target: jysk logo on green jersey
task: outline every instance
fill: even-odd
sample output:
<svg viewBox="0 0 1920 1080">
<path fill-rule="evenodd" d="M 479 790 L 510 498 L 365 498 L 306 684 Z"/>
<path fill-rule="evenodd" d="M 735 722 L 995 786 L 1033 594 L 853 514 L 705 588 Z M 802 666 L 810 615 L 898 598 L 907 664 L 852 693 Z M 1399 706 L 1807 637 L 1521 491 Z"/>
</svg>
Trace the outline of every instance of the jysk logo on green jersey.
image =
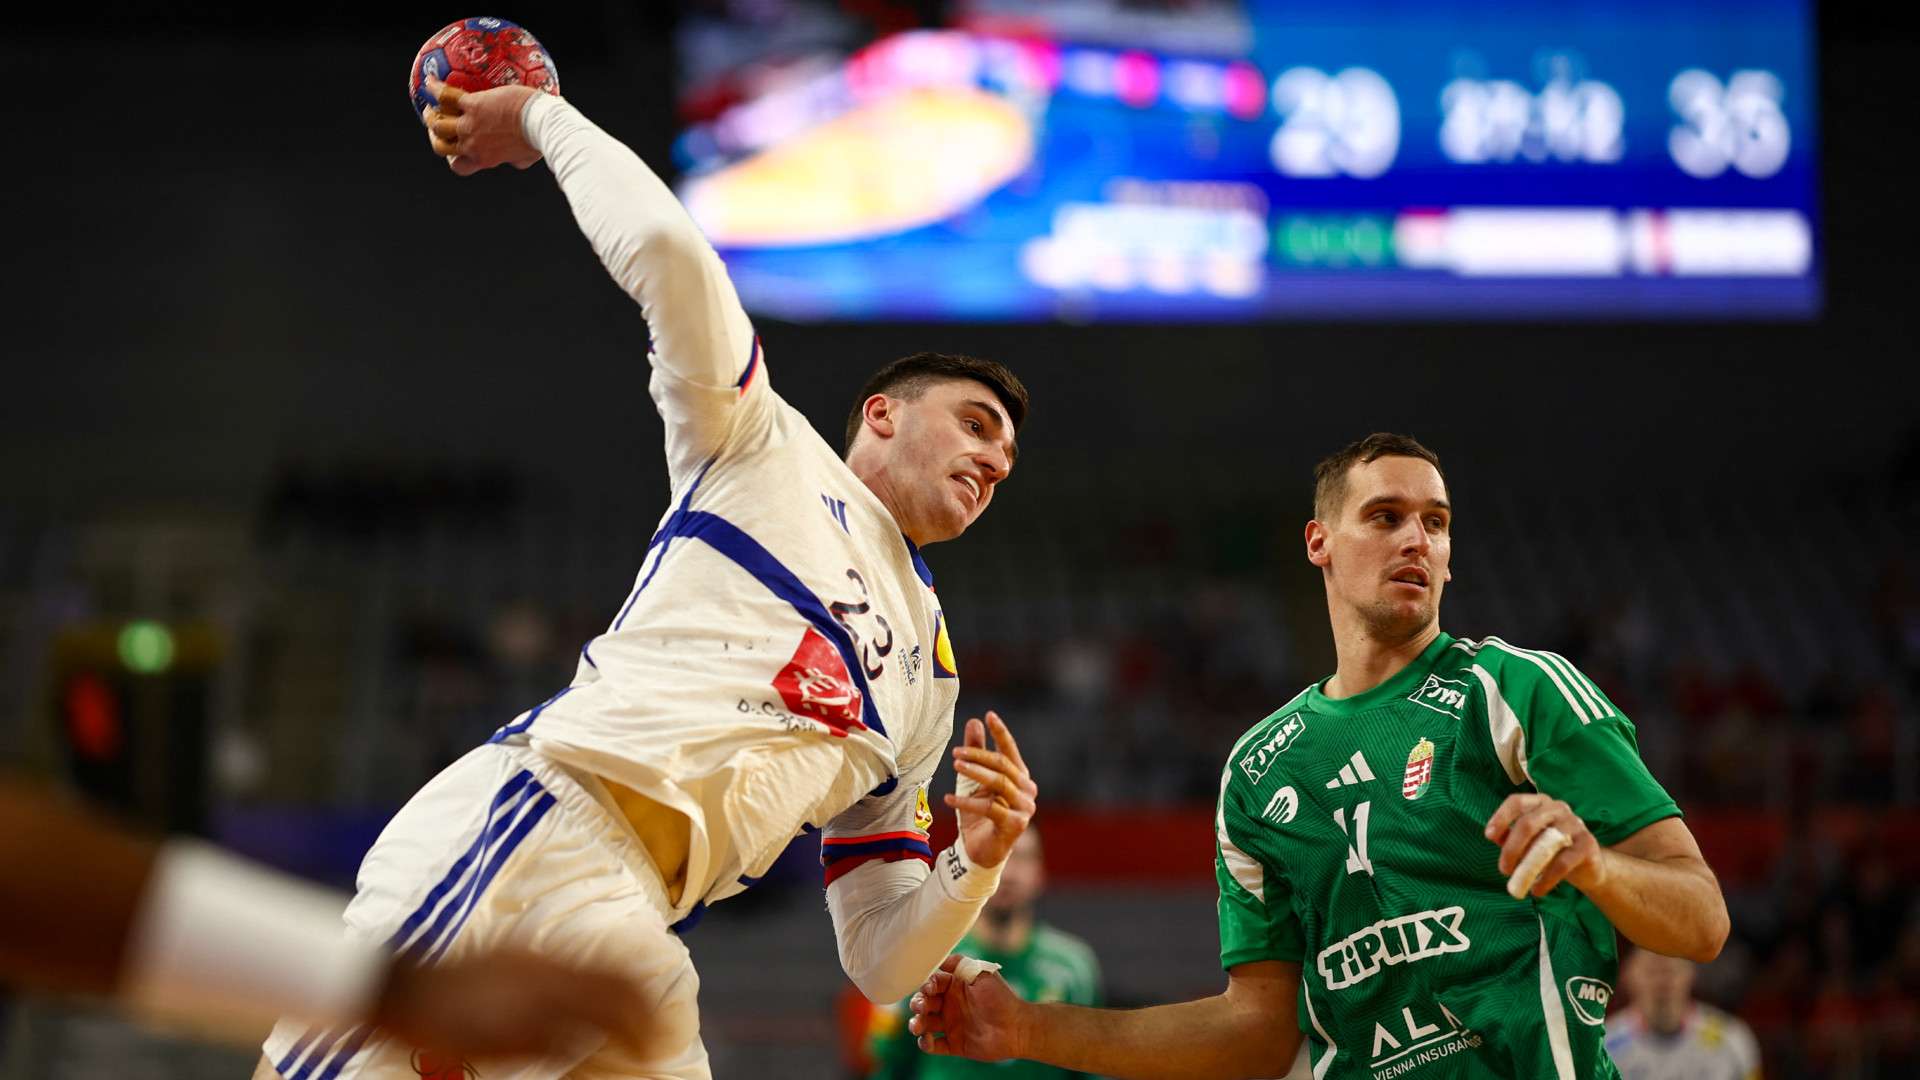
<svg viewBox="0 0 1920 1080">
<path fill-rule="evenodd" d="M 1409 696 L 1408 700 L 1429 709 L 1457 719 L 1463 717 L 1468 693 L 1468 684 L 1463 680 L 1448 679 L 1430 674 L 1419 690 Z"/>
<path fill-rule="evenodd" d="M 1305 713 L 1294 713 L 1280 721 L 1273 733 L 1268 739 L 1248 752 L 1238 764 L 1253 783 L 1258 783 L 1276 760 L 1305 729 Z"/>
</svg>

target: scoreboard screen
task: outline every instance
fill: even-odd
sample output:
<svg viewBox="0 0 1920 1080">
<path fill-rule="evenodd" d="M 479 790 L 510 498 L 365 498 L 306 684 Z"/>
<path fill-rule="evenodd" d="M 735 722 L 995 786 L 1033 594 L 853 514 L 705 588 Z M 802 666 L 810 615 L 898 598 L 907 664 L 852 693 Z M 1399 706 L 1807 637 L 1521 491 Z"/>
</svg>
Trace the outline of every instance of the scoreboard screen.
<svg viewBox="0 0 1920 1080">
<path fill-rule="evenodd" d="M 680 196 L 727 263 L 748 309 L 788 319 L 984 320 L 1553 319 L 1805 319 L 1821 306 L 1812 23 L 1809 0 L 1506 0 L 976 0 L 955 4 L 945 26 L 889 26 L 837 4 L 769 1 L 755 17 L 689 15 L 681 25 Z"/>
</svg>

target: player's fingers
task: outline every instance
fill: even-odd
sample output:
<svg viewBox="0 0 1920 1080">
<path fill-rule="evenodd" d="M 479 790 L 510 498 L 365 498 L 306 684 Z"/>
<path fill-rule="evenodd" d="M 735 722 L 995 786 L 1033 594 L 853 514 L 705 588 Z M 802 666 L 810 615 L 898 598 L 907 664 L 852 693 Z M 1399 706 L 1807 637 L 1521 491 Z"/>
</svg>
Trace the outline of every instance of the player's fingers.
<svg viewBox="0 0 1920 1080">
<path fill-rule="evenodd" d="M 978 748 L 984 748 L 986 744 L 986 731 L 984 726 L 978 718 L 970 718 L 966 723 L 963 736 L 963 745 Z"/>
<path fill-rule="evenodd" d="M 482 170 L 480 163 L 473 158 L 462 156 L 454 156 L 449 162 L 450 167 L 456 175 L 464 177 L 470 176 Z"/>
<path fill-rule="evenodd" d="M 1524 856 L 1536 836 L 1554 820 L 1553 808 L 1544 806 L 1533 809 L 1519 817 L 1512 825 L 1501 848 L 1499 866 L 1502 872 L 1510 873 Z"/>
<path fill-rule="evenodd" d="M 994 746 L 1017 764 L 1023 772 L 1027 768 L 1011 730 L 997 712 L 989 711 L 986 715 L 987 724 L 994 738 Z"/>
<path fill-rule="evenodd" d="M 952 1055 L 953 1051 L 946 1040 L 933 1034 L 919 1036 L 918 1043 L 919 1047 L 923 1052 L 934 1055 Z"/>
<path fill-rule="evenodd" d="M 1508 797 L 1496 810 L 1486 825 L 1485 836 L 1495 843 L 1503 842 L 1508 830 L 1516 820 L 1542 797 L 1534 794 L 1517 794 Z"/>
<path fill-rule="evenodd" d="M 999 804 L 989 797 L 981 796 L 960 797 L 949 793 L 945 798 L 947 806 L 963 812 L 977 816 L 987 814 L 990 809 Z"/>
<path fill-rule="evenodd" d="M 461 115 L 461 100 L 466 93 L 457 87 L 450 86 L 432 76 L 427 76 L 424 82 L 429 93 L 437 103 L 442 112 L 455 116 Z"/>
<path fill-rule="evenodd" d="M 1578 845 L 1570 845 L 1558 854 L 1542 871 L 1536 879 L 1531 892 L 1534 897 L 1543 897 L 1566 878 L 1586 855 Z"/>
<path fill-rule="evenodd" d="M 1498 864 L 1503 872 L 1511 872 L 1525 856 L 1535 839 L 1551 822 L 1551 815 L 1537 808 L 1521 816 L 1511 826 L 1502 845 Z"/>
<path fill-rule="evenodd" d="M 443 157 L 458 156 L 459 150 L 457 143 L 447 141 L 430 131 L 429 136 L 430 146 L 435 153 Z"/>
<path fill-rule="evenodd" d="M 465 117 L 456 117 L 443 114 L 429 121 L 427 126 L 436 138 L 449 142 L 457 142 L 470 127 L 470 119 Z"/>
<path fill-rule="evenodd" d="M 979 783 L 982 790 L 991 791 L 996 797 L 1010 802 L 1024 795 L 1013 780 L 1004 773 L 970 762 L 959 762 L 954 766 L 957 773 L 970 778 Z"/>
<path fill-rule="evenodd" d="M 1017 779 L 1026 775 L 1026 770 L 1007 755 L 990 750 L 964 746 L 954 748 L 953 754 L 957 768 L 959 764 L 965 762 Z"/>
<path fill-rule="evenodd" d="M 1003 834 L 1016 834 L 1025 829 L 1031 818 L 1030 811 L 995 803 L 985 811 L 987 817 L 1000 827 Z"/>
</svg>

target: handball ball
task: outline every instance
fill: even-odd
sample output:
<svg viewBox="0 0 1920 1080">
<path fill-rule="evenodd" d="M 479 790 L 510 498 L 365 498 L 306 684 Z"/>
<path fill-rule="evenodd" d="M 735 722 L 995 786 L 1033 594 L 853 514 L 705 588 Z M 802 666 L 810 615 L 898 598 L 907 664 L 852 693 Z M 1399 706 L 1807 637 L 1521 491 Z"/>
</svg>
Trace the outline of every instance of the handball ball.
<svg viewBox="0 0 1920 1080">
<path fill-rule="evenodd" d="M 487 16 L 455 21 L 431 36 L 415 56 L 410 77 L 410 94 L 415 116 L 436 103 L 424 84 L 428 74 L 463 91 L 479 91 L 506 85 L 524 85 L 558 95 L 559 88 L 556 68 L 546 50 L 526 29 L 506 20 Z"/>
</svg>

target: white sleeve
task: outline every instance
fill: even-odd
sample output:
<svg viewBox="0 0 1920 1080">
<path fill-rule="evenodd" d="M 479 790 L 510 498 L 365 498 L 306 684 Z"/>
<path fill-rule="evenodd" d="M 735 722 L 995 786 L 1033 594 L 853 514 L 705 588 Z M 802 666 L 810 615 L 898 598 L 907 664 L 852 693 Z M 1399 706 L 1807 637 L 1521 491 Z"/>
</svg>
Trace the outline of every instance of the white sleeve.
<svg viewBox="0 0 1920 1080">
<path fill-rule="evenodd" d="M 521 117 L 525 138 L 542 153 L 569 202 L 578 223 L 612 278 L 640 305 L 650 333 L 651 394 L 666 424 L 669 469 L 677 481 L 712 457 L 744 415 L 766 420 L 770 413 L 764 364 L 752 328 L 722 263 L 666 184 L 631 151 L 562 99 L 540 93 L 531 97 Z"/>
<path fill-rule="evenodd" d="M 901 1000 L 920 986 L 972 926 L 984 901 L 997 889 L 1000 867 L 981 868 L 966 856 L 963 840 L 958 840 L 938 855 L 931 870 L 919 860 L 869 861 L 836 878 L 826 890 L 843 969 L 869 1000 L 883 1004 Z"/>
<path fill-rule="evenodd" d="M 930 848 L 928 833 L 933 821 L 928 795 L 933 775 L 943 757 L 937 744 L 917 760 L 902 766 L 897 782 L 864 797 L 826 823 L 822 833 L 822 858 L 828 899 L 844 971 L 870 1000 L 881 1004 L 899 1000 L 924 981 L 972 926 L 982 904 L 997 888 L 1000 867 L 980 868 L 967 857 L 961 841 L 936 855 Z"/>
</svg>

